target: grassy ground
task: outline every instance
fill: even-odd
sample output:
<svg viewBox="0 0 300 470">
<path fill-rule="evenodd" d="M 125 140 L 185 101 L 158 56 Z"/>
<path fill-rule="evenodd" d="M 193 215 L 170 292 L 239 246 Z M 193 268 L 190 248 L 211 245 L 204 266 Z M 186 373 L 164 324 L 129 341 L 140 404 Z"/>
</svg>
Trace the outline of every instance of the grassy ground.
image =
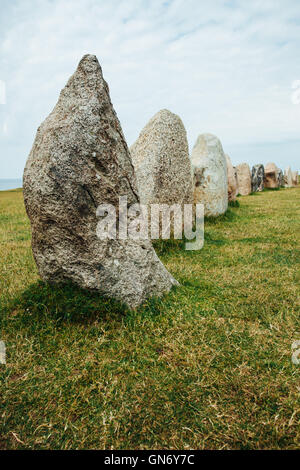
<svg viewBox="0 0 300 470">
<path fill-rule="evenodd" d="M 299 310 L 300 256 L 300 187 L 239 198 L 240 207 L 230 208 L 226 215 L 206 224 L 206 242 L 202 251 L 189 253 L 169 244 L 156 245 L 160 256 L 181 285 L 162 301 L 154 301 L 135 312 L 127 312 L 119 305 L 71 286 L 50 287 L 39 281 L 31 253 L 29 224 L 24 211 L 21 192 L 0 192 L 0 336 L 7 344 L 7 366 L 0 366 L 0 449 L 74 449 L 78 448 L 117 449 L 296 449 L 300 443 L 300 367 L 291 363 L 291 343 L 300 338 Z"/>
</svg>

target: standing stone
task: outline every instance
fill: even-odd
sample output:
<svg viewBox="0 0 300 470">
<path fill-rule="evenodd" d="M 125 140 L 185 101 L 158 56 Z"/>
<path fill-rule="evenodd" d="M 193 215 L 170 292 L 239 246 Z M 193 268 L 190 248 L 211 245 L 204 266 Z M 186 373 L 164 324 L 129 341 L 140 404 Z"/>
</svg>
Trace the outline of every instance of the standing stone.
<svg viewBox="0 0 300 470">
<path fill-rule="evenodd" d="M 146 204 L 187 204 L 192 203 L 192 176 L 186 131 L 180 117 L 165 109 L 156 113 L 141 132 L 136 142 L 131 146 L 130 151 L 135 170 L 141 203 Z"/>
<path fill-rule="evenodd" d="M 298 171 L 294 171 L 293 173 L 292 171 L 292 185 L 296 187 L 298 184 L 299 180 Z"/>
<path fill-rule="evenodd" d="M 239 192 L 240 195 L 245 196 L 251 194 L 251 174 L 249 165 L 246 163 L 242 163 L 237 166 L 237 173 Z"/>
<path fill-rule="evenodd" d="M 293 186 L 293 181 L 291 168 L 289 165 L 286 169 L 285 167 L 284 175 L 284 179 L 285 187 L 289 187 L 288 188 Z"/>
<path fill-rule="evenodd" d="M 234 173 L 236 184 L 236 196 L 238 196 L 239 192 L 238 178 L 237 169 L 236 167 L 233 167 Z"/>
<path fill-rule="evenodd" d="M 111 103 L 108 86 L 102 77 L 102 71 L 96 56 L 87 55 L 82 58 L 76 71 L 62 91 L 55 108 L 39 128 L 24 171 L 24 196 L 27 213 L 30 219 L 32 230 L 32 245 L 34 257 L 43 281 L 58 282 L 72 281 L 82 287 L 98 291 L 103 295 L 115 298 L 134 308 L 151 296 L 160 296 L 177 283 L 159 260 L 149 240 L 139 240 L 99 239 L 96 234 L 97 223 L 96 210 L 99 205 L 106 202 L 118 208 L 119 196 L 127 196 L 129 206 L 139 201 L 133 167 L 130 156 L 119 121 Z"/>
<path fill-rule="evenodd" d="M 237 177 L 236 170 L 232 165 L 230 157 L 227 155 L 225 155 L 226 159 L 227 167 L 228 190 L 228 201 L 235 201 L 238 193 Z"/>
<path fill-rule="evenodd" d="M 227 171 L 227 167 L 225 155 L 220 141 L 217 137 L 211 134 L 201 134 L 198 138 L 193 149 L 191 158 L 194 174 L 194 203 L 200 203 L 204 204 L 204 211 L 205 215 L 214 217 L 225 213 L 228 207 L 228 194 Z"/>
<path fill-rule="evenodd" d="M 279 168 L 277 168 L 277 177 L 278 185 L 279 189 L 280 187 L 284 187 L 284 176 L 283 171 Z"/>
<path fill-rule="evenodd" d="M 263 191 L 264 187 L 264 166 L 261 164 L 257 164 L 252 167 L 252 174 L 251 178 L 252 184 L 252 192 L 259 192 Z"/>
<path fill-rule="evenodd" d="M 278 173 L 278 169 L 276 165 L 273 163 L 268 163 L 265 167 L 265 173 L 264 184 L 265 188 L 274 189 L 279 187 Z"/>
</svg>

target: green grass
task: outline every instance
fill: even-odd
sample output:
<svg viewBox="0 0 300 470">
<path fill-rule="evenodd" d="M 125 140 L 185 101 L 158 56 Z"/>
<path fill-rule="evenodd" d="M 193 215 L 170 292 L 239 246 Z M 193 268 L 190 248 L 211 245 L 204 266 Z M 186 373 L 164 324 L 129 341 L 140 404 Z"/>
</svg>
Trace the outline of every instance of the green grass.
<svg viewBox="0 0 300 470">
<path fill-rule="evenodd" d="M 255 196 L 243 197 L 220 218 L 206 221 L 206 240 L 204 248 L 198 252 L 184 252 L 181 242 L 156 243 L 157 253 L 181 285 L 161 300 L 152 300 L 136 311 L 129 311 L 117 303 L 69 285 L 55 287 L 44 284 L 39 279 L 30 249 L 30 227 L 24 210 L 22 192 L 0 192 L 0 336 L 7 344 L 7 366 L 0 366 L 0 448 L 10 449 L 294 449 L 300 446 L 300 367 L 291 363 L 291 343 L 300 338 L 299 310 L 300 258 L 300 187 L 277 191 L 266 191 Z"/>
</svg>

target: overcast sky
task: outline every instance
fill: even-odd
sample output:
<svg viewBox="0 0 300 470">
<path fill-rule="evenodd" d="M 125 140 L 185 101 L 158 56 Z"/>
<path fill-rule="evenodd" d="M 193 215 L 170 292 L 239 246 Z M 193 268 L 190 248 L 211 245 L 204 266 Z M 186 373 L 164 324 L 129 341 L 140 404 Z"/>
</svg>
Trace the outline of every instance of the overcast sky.
<svg viewBox="0 0 300 470">
<path fill-rule="evenodd" d="M 300 79 L 300 0 L 168 0 L 0 0 L 0 78 L 6 85 L 6 104 L 0 104 L 0 178 L 21 177 L 37 128 L 55 106 L 60 91 L 84 54 L 89 53 L 96 54 L 102 67 L 104 76 L 110 86 L 111 98 L 130 146 L 146 123 L 159 109 L 167 108 L 181 116 L 186 128 L 191 149 L 199 133 L 210 132 L 220 137 L 225 152 L 229 154 L 234 164 L 246 161 L 250 164 L 273 162 L 283 168 L 289 164 L 295 169 L 300 169 L 300 106 L 295 82 Z"/>
</svg>

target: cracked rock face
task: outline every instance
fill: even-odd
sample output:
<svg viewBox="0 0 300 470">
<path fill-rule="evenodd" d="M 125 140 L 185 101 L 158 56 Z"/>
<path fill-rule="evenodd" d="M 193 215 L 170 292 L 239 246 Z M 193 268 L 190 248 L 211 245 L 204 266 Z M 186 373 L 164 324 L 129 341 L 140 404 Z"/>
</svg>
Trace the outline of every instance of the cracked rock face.
<svg viewBox="0 0 300 470">
<path fill-rule="evenodd" d="M 238 187 L 237 180 L 236 171 L 232 164 L 230 157 L 227 155 L 225 155 L 226 159 L 227 167 L 228 187 L 228 201 L 235 201 L 238 193 Z"/>
<path fill-rule="evenodd" d="M 278 169 L 276 165 L 273 163 L 268 163 L 265 167 L 265 173 L 264 184 L 265 188 L 273 189 L 279 187 Z"/>
<path fill-rule="evenodd" d="M 239 190 L 239 194 L 243 196 L 245 196 L 251 194 L 251 189 L 252 191 L 251 184 L 251 174 L 249 165 L 247 163 L 244 163 L 237 165 L 236 170 L 237 168 L 237 173 Z"/>
<path fill-rule="evenodd" d="M 292 187 L 293 185 L 293 180 L 291 168 L 289 165 L 286 169 L 285 167 L 284 176 L 284 183 L 285 187 Z"/>
<path fill-rule="evenodd" d="M 211 134 L 201 134 L 197 139 L 192 152 L 191 158 L 194 175 L 194 203 L 200 203 L 204 204 L 204 212 L 206 216 L 215 217 L 225 213 L 228 207 L 228 193 L 227 170 L 226 158 L 220 141 L 217 137 Z"/>
<path fill-rule="evenodd" d="M 62 91 L 55 108 L 39 128 L 24 171 L 24 197 L 27 213 L 30 219 L 32 230 L 32 249 L 39 272 L 43 280 L 51 282 L 72 281 L 81 287 L 99 291 L 103 295 L 118 299 L 131 307 L 136 307 L 151 296 L 160 296 L 177 283 L 158 258 L 149 240 L 100 240 L 96 234 L 97 222 L 96 209 L 100 204 L 107 203 L 113 204 L 117 209 L 120 196 L 127 196 L 129 206 L 139 201 L 133 166 L 120 124 L 110 100 L 108 87 L 102 76 L 102 70 L 96 57 L 88 54 L 82 58 L 76 71 Z"/>
<path fill-rule="evenodd" d="M 155 114 L 141 132 L 136 142 L 131 146 L 130 151 L 135 170 L 141 203 L 146 204 L 187 204 L 192 203 L 192 176 L 186 131 L 180 117 L 165 109 Z"/>
<path fill-rule="evenodd" d="M 264 166 L 261 164 L 257 164 L 252 167 L 252 174 L 251 178 L 252 186 L 252 192 L 259 192 L 263 191 L 264 187 Z"/>
</svg>

